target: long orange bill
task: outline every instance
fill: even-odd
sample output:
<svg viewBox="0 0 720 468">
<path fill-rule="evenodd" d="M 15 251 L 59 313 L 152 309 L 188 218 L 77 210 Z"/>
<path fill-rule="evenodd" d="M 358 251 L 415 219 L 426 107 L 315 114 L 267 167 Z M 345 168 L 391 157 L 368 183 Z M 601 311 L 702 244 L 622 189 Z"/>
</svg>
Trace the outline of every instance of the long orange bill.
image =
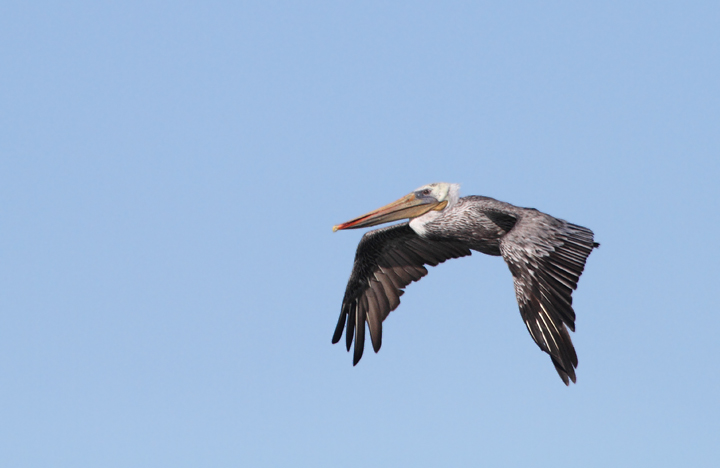
<svg viewBox="0 0 720 468">
<path fill-rule="evenodd" d="M 446 204 L 446 202 L 438 202 L 433 199 L 421 199 L 416 197 L 414 193 L 413 193 L 371 212 L 347 222 L 333 226 L 333 231 L 368 227 L 397 220 L 420 216 L 433 209 L 442 209 Z"/>
</svg>

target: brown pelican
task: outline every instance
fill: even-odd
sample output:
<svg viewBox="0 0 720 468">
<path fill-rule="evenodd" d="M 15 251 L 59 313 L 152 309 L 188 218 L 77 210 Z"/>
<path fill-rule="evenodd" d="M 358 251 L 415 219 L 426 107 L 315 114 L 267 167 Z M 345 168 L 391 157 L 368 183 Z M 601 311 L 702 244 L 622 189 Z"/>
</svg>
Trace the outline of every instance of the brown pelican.
<svg viewBox="0 0 720 468">
<path fill-rule="evenodd" d="M 543 351 L 549 354 L 556 369 L 565 384 L 576 381 L 577 356 L 567 329 L 575 331 L 575 316 L 571 294 L 576 287 L 588 256 L 599 244 L 594 242 L 593 231 L 529 208 L 522 208 L 484 196 L 470 196 L 459 198 L 459 184 L 435 183 L 420 187 L 405 197 L 367 214 L 333 227 L 333 231 L 367 227 L 407 218 L 411 220 L 365 233 L 358 246 L 352 271 L 345 293 L 337 326 L 332 341 L 337 344 L 346 328 L 346 345 L 349 352 L 355 336 L 353 366 L 363 355 L 366 321 L 374 350 L 378 353 L 382 340 L 382 321 L 398 307 L 404 287 L 428 274 L 425 265 L 435 266 L 449 259 L 471 255 L 471 250 L 494 256 L 502 256 L 510 268 L 521 315 L 532 338 Z"/>
</svg>

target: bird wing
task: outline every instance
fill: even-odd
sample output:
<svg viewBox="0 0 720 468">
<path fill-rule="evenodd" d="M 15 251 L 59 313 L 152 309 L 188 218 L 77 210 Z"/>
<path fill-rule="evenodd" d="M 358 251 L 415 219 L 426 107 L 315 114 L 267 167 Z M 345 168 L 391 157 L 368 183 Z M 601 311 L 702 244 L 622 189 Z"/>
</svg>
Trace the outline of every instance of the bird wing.
<svg viewBox="0 0 720 468">
<path fill-rule="evenodd" d="M 557 371 L 566 385 L 576 381 L 575 369 L 578 363 L 577 356 L 567 329 L 575 332 L 575 313 L 572 307 L 572 292 L 576 287 L 586 261 L 593 248 L 599 246 L 593 239 L 593 232 L 586 228 L 568 223 L 532 209 L 526 209 L 518 216 L 518 220 L 511 230 L 501 239 L 500 250 L 513 275 L 516 295 L 522 317 L 533 339 L 541 349 L 550 355 Z"/>
<path fill-rule="evenodd" d="M 400 303 L 399 297 L 404 293 L 403 289 L 412 282 L 420 279 L 428 273 L 424 265 L 434 266 L 449 259 L 471 255 L 471 250 L 457 242 L 430 240 L 421 237 L 410 228 L 408 222 L 368 232 L 363 237 L 358 246 L 352 272 L 345 293 L 337 326 L 332 341 L 338 343 L 346 327 L 346 345 L 349 352 L 354 336 L 355 342 L 353 364 L 357 364 L 363 354 L 365 335 L 365 322 L 367 321 L 374 350 L 378 353 L 382 340 L 382 322 Z"/>
</svg>

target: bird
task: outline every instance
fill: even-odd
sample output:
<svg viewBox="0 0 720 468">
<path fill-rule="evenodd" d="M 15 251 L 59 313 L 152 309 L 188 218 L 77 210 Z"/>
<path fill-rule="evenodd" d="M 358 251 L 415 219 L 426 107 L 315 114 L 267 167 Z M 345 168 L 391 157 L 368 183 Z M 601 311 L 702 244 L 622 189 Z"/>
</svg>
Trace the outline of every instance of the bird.
<svg viewBox="0 0 720 468">
<path fill-rule="evenodd" d="M 351 274 L 343 298 L 340 315 L 332 340 L 333 344 L 339 342 L 344 330 L 347 351 L 351 350 L 354 341 L 353 365 L 357 365 L 363 354 L 365 340 L 366 322 L 374 352 L 379 352 L 382 342 L 382 322 L 399 306 L 405 287 L 428 274 L 427 266 L 436 266 L 446 260 L 468 256 L 474 251 L 493 256 L 502 256 L 511 271 L 520 314 L 533 340 L 550 358 L 565 386 L 576 382 L 577 355 L 568 330 L 575 332 L 576 315 L 572 306 L 572 296 L 589 254 L 601 244 L 594 241 L 594 233 L 589 229 L 554 217 L 532 208 L 523 208 L 485 196 L 459 196 L 460 184 L 441 182 L 422 186 L 398 200 L 352 220 L 333 226 L 333 231 L 368 227 L 405 219 L 409 221 L 365 232 L 358 245 Z"/>
</svg>

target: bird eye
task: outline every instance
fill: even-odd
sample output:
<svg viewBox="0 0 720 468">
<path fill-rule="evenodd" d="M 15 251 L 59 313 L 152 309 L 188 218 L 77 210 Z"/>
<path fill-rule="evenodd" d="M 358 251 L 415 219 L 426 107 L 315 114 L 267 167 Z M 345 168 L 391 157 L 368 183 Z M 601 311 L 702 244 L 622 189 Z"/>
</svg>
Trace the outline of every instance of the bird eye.
<svg viewBox="0 0 720 468">
<path fill-rule="evenodd" d="M 431 190 L 429 189 L 424 189 L 421 193 L 424 195 L 429 195 L 431 192 Z"/>
</svg>

